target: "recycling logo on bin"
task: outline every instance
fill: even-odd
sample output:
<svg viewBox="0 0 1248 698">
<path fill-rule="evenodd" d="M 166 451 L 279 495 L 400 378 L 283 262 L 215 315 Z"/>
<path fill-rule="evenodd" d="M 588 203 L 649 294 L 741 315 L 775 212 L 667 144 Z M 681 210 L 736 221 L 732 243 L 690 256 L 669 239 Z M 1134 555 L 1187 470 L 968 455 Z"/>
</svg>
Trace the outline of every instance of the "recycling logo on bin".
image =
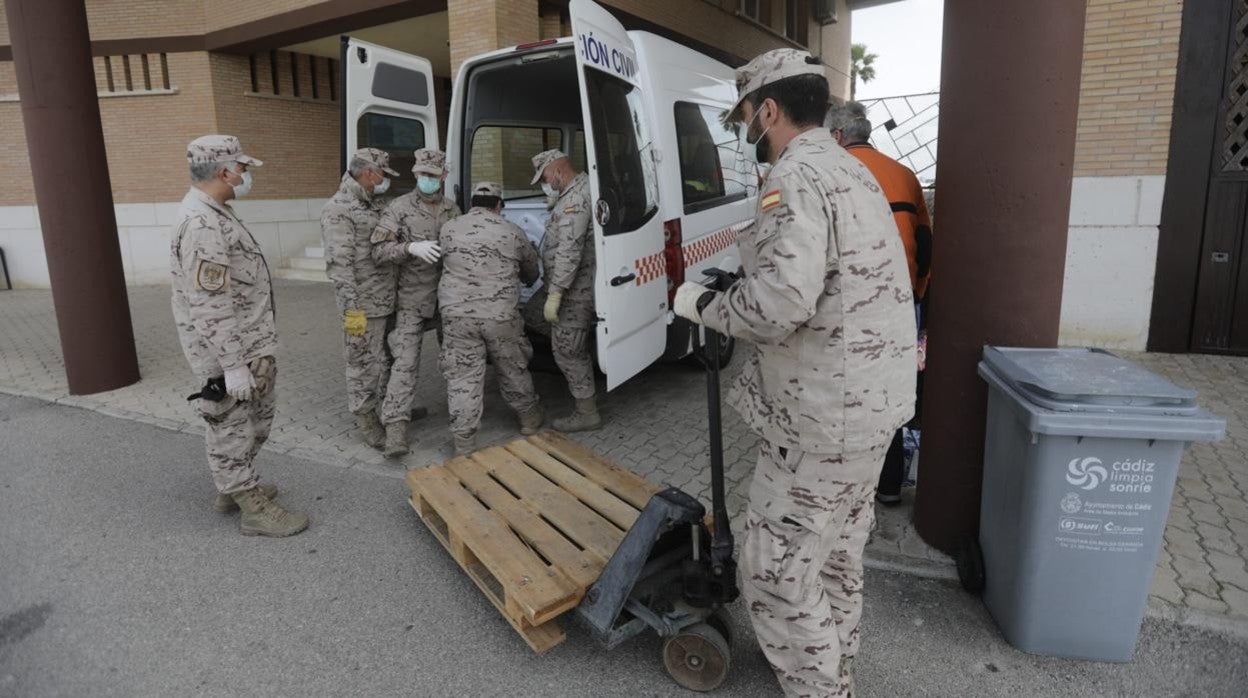
<svg viewBox="0 0 1248 698">
<path fill-rule="evenodd" d="M 1099 458 L 1093 457 L 1077 458 L 1071 460 L 1067 470 L 1066 479 L 1069 484 L 1080 487 L 1085 490 L 1092 490 L 1098 487 L 1102 481 L 1108 478 L 1108 472 Z"/>
</svg>

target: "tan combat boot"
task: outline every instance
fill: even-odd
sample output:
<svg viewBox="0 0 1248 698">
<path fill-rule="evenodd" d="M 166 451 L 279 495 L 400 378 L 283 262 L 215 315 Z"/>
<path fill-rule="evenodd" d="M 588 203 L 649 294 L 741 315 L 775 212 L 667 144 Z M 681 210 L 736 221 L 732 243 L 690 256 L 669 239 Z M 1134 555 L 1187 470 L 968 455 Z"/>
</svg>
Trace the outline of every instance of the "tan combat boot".
<svg viewBox="0 0 1248 698">
<path fill-rule="evenodd" d="M 470 454 L 476 450 L 475 443 L 475 434 L 470 434 L 466 436 L 457 435 L 453 435 L 454 439 L 455 456 L 465 456 Z"/>
<path fill-rule="evenodd" d="M 536 405 L 527 412 L 519 414 L 520 430 L 520 434 L 525 435 L 531 435 L 535 434 L 541 429 L 544 419 L 544 413 L 540 405 Z"/>
<path fill-rule="evenodd" d="M 239 507 L 230 494 L 217 493 L 213 507 L 217 512 L 226 513 L 237 511 Z M 272 484 L 260 484 L 256 488 L 263 497 L 272 500 L 277 496 L 278 490 L 276 486 Z"/>
<path fill-rule="evenodd" d="M 585 399 L 577 399 L 574 411 L 570 416 L 553 420 L 553 426 L 556 430 L 567 433 L 599 429 L 603 425 L 597 409 L 595 396 Z"/>
<path fill-rule="evenodd" d="M 361 437 L 364 442 L 371 447 L 376 448 L 380 448 L 384 445 L 386 438 L 386 432 L 374 411 L 369 411 L 364 413 L 356 415 L 357 425 L 361 433 Z"/>
<path fill-rule="evenodd" d="M 400 421 L 385 425 L 386 431 L 384 453 L 385 458 L 397 458 L 410 453 L 409 449 L 407 433 L 408 421 Z"/>
<path fill-rule="evenodd" d="M 245 536 L 285 537 L 294 535 L 306 529 L 310 521 L 306 514 L 290 512 L 275 502 L 266 498 L 259 492 L 259 487 L 231 494 L 242 512 L 240 523 L 240 533 Z"/>
</svg>

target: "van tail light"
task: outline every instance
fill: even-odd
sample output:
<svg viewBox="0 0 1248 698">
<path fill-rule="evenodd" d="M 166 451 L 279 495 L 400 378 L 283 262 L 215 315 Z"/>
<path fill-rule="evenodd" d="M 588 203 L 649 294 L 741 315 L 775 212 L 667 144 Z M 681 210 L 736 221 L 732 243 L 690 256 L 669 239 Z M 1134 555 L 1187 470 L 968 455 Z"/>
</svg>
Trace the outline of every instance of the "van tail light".
<svg viewBox="0 0 1248 698">
<path fill-rule="evenodd" d="M 685 280 L 685 262 L 683 248 L 681 219 L 677 218 L 664 222 L 664 253 L 665 266 L 668 282 L 668 308 L 672 307 L 677 289 Z"/>
</svg>

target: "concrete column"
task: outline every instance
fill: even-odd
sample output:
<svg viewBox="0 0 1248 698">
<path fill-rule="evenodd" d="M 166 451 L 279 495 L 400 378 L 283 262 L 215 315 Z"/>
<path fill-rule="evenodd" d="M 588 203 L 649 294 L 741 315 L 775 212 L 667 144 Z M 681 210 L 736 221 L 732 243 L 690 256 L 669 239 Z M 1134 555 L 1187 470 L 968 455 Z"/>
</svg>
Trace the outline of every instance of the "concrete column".
<svg viewBox="0 0 1248 698">
<path fill-rule="evenodd" d="M 71 394 L 87 394 L 110 390 L 137 382 L 139 375 L 108 172 L 84 1 L 4 0 L 33 179 L 69 388 Z"/>
<path fill-rule="evenodd" d="M 1040 7 L 1032 0 L 965 0 L 945 3 L 937 191 L 939 213 L 936 218 L 928 365 L 923 410 L 923 458 L 916 510 L 917 530 L 927 542 L 945 551 L 952 551 L 963 537 L 978 531 L 986 390 L 975 369 L 984 344 L 1052 347 L 1058 338 L 1081 71 L 1085 0 L 1053 0 Z"/>
<path fill-rule="evenodd" d="M 536 41 L 541 38 L 541 19 L 538 8 L 538 0 L 457 0 L 448 4 L 448 21 L 452 79 L 456 77 L 460 65 L 467 59 L 478 54 L 518 44 Z"/>
</svg>

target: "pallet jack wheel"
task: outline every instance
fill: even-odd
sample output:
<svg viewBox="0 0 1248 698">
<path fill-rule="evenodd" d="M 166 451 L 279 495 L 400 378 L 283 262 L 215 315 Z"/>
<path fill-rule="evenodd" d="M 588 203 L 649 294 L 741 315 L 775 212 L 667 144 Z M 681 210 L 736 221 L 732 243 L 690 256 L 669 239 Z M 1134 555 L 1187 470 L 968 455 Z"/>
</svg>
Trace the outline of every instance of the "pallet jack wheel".
<svg viewBox="0 0 1248 698">
<path fill-rule="evenodd" d="M 700 692 L 712 691 L 724 682 L 731 667 L 731 656 L 727 639 L 720 631 L 708 623 L 698 623 L 683 630 L 678 634 L 666 640 L 662 650 L 665 668 L 676 683 L 687 689 Z"/>
<path fill-rule="evenodd" d="M 977 595 L 982 593 L 985 583 L 985 571 L 982 550 L 976 537 L 968 537 L 963 540 L 956 553 L 955 558 L 959 579 L 964 589 L 970 593 Z"/>
</svg>

